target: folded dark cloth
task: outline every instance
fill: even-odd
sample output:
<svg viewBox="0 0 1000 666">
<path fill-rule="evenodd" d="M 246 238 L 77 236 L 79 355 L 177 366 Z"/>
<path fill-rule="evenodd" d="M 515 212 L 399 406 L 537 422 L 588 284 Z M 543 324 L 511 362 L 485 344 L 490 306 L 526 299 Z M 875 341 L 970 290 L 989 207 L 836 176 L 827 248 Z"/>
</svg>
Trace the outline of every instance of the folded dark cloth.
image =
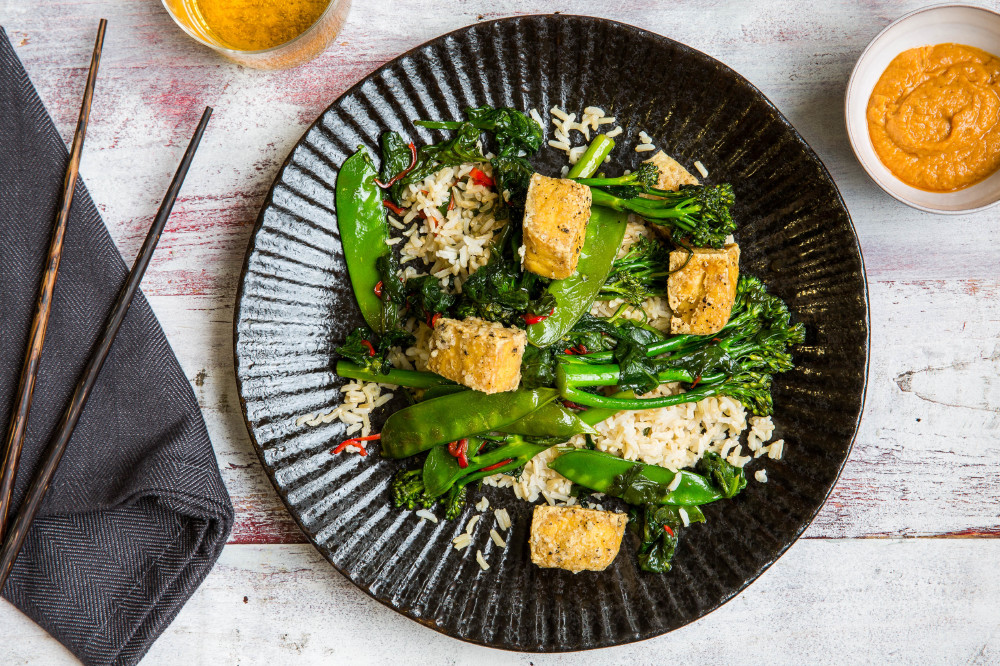
<svg viewBox="0 0 1000 666">
<path fill-rule="evenodd" d="M 199 585 L 218 558 L 232 527 L 233 512 L 195 396 L 145 298 L 139 293 L 133 303 L 3 594 L 87 664 L 132 664 L 139 660 Z M 0 26 L 0 432 L 6 433 L 68 154 L 64 144 Z M 15 495 L 18 506 L 128 271 L 82 182 L 76 189 Z"/>
</svg>

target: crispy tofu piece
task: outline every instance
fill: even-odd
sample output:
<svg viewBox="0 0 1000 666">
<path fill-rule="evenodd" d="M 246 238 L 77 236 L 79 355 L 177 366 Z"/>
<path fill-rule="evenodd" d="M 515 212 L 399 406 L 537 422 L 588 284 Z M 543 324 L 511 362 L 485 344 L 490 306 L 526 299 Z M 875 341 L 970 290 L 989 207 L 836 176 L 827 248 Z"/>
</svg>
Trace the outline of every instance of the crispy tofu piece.
<svg viewBox="0 0 1000 666">
<path fill-rule="evenodd" d="M 535 173 L 531 178 L 526 201 L 523 229 L 523 242 L 524 246 L 523 267 L 530 272 L 552 279 L 564 279 L 575 271 L 584 242 L 592 199 L 590 188 L 568 179 L 551 178 Z"/>
<path fill-rule="evenodd" d="M 573 507 L 562 507 L 539 505 L 534 508 L 529 543 L 532 562 L 542 568 L 560 568 L 576 573 L 583 570 L 602 571 L 612 563 L 619 551 L 628 517 L 624 514 Z"/>
<path fill-rule="evenodd" d="M 683 185 L 699 185 L 699 180 L 671 157 L 667 155 L 662 151 L 659 151 L 646 161 L 652 163 L 660 169 L 660 177 L 657 183 L 657 188 L 672 191 L 678 190 Z"/>
<path fill-rule="evenodd" d="M 498 323 L 475 318 L 460 320 L 440 318 L 436 323 L 429 341 L 430 358 L 428 362 L 428 370 L 480 392 L 493 393 L 515 390 L 519 386 L 521 362 L 526 343 L 526 335 L 523 330 L 505 327 Z"/>
<path fill-rule="evenodd" d="M 670 269 L 672 273 L 668 279 L 668 303 L 673 313 L 669 333 L 705 335 L 716 333 L 728 322 L 735 299 L 739 272 L 739 247 L 735 244 L 730 244 L 719 250 L 708 248 L 696 248 L 688 261 L 688 250 L 675 250 L 670 253 Z"/>
</svg>

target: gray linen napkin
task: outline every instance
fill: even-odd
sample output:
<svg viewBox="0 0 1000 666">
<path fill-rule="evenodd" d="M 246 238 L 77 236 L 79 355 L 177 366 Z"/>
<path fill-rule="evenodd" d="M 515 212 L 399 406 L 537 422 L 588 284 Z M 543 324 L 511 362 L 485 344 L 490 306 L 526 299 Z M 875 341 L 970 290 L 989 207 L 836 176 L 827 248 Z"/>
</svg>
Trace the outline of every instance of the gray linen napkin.
<svg viewBox="0 0 1000 666">
<path fill-rule="evenodd" d="M 215 564 L 232 528 L 233 512 L 195 396 L 144 296 L 138 294 L 125 321 L 3 595 L 88 664 L 131 664 L 139 661 Z M 0 26 L 0 431 L 6 432 L 68 152 L 3 31 Z M 17 479 L 16 499 L 19 504 L 128 270 L 81 182 L 76 190 L 27 437 Z"/>
</svg>

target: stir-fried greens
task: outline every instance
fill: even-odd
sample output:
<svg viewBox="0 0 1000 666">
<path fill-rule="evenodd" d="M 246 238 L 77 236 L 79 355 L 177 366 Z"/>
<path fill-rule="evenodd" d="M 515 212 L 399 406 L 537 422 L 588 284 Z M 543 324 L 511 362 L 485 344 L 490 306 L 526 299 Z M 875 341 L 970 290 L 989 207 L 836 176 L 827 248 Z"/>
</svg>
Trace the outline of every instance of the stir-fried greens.
<svg viewBox="0 0 1000 666">
<path fill-rule="evenodd" d="M 701 248 L 723 249 L 737 229 L 731 210 L 735 198 L 730 184 L 683 186 L 676 190 L 659 189 L 660 169 L 649 161 L 627 175 L 612 177 L 599 173 L 615 142 L 599 134 L 567 177 L 590 196 L 590 219 L 574 273 L 556 280 L 525 270 L 523 239 L 534 169 L 529 160 L 543 145 L 543 132 L 534 120 L 513 108 L 468 108 L 465 121 L 417 121 L 420 128 L 453 133 L 439 142 L 416 147 L 394 131 L 382 134 L 379 176 L 364 148 L 345 164 L 347 193 L 338 182 L 338 216 L 354 222 L 354 236 L 342 234 L 352 280 L 368 326 L 353 330 L 338 350 L 337 373 L 344 377 L 426 390 L 420 401 L 390 416 L 381 434 L 382 455 L 404 459 L 427 451 L 421 468 L 398 472 L 390 489 L 395 506 L 411 510 L 444 504 L 447 519 L 462 513 L 468 486 L 496 473 L 518 474 L 533 457 L 578 435 L 586 435 L 589 447 L 564 449 L 548 466 L 572 482 L 581 504 L 596 502 L 590 493 L 602 493 L 632 506 L 632 525 L 639 537 L 639 562 L 644 571 L 668 571 L 681 528 L 706 519 L 698 506 L 736 496 L 746 485 L 745 473 L 714 452 L 705 453 L 695 468 L 675 471 L 593 450 L 594 426 L 620 410 L 644 410 L 698 401 L 711 396 L 731 396 L 757 416 L 772 414 L 771 377 L 794 367 L 790 347 L 805 341 L 805 327 L 793 321 L 786 304 L 752 275 L 732 276 L 734 294 L 726 323 L 709 334 L 673 334 L 624 316 L 654 297 L 665 299 L 672 289 L 671 280 Z M 405 186 L 420 182 L 444 167 L 490 163 L 492 176 L 479 173 L 475 182 L 498 191 L 493 214 L 506 222 L 491 244 L 489 260 L 460 284 L 430 275 L 402 280 L 395 255 L 387 249 L 384 209 L 399 212 Z M 520 388 L 494 394 L 471 390 L 437 374 L 393 367 L 391 351 L 414 343 L 408 318 L 433 327 L 439 318 L 496 322 L 511 330 L 526 330 L 519 359 Z M 618 258 L 628 213 L 637 216 L 663 232 L 639 239 Z M 611 317 L 589 315 L 595 300 L 624 302 Z M 657 392 L 663 385 L 681 383 L 681 392 Z M 687 258 L 671 271 L 671 252 Z M 356 269 L 366 256 L 372 264 Z"/>
</svg>

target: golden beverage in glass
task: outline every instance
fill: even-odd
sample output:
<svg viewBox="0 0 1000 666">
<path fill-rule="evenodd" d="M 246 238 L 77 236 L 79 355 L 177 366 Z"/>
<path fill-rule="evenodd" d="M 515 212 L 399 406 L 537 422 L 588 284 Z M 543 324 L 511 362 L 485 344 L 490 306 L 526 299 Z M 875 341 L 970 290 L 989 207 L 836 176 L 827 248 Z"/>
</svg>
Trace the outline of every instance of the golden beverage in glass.
<svg viewBox="0 0 1000 666">
<path fill-rule="evenodd" d="M 339 32 L 350 8 L 351 0 L 163 0 L 164 6 L 181 28 L 196 40 L 238 63 L 260 69 L 282 69 L 296 66 L 314 58 L 326 48 Z"/>
</svg>

